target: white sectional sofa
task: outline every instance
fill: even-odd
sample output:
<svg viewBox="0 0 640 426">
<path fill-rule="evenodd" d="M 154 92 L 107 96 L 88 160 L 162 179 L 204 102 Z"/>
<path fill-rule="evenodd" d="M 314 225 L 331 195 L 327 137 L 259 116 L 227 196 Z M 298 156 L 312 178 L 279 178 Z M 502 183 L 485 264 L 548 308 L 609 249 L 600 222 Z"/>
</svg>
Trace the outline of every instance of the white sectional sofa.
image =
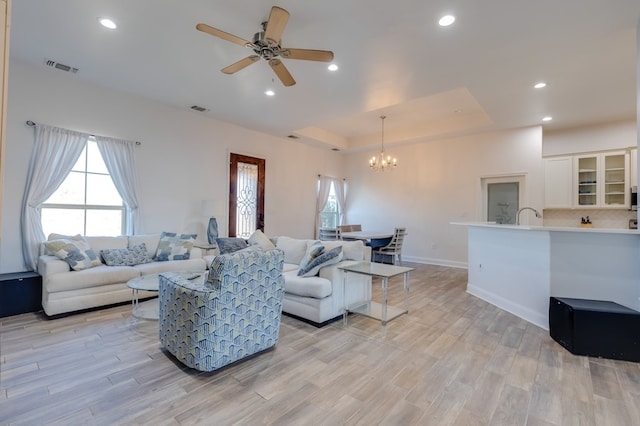
<svg viewBox="0 0 640 426">
<path fill-rule="evenodd" d="M 153 261 L 132 266 L 108 266 L 103 264 L 83 270 L 72 270 L 67 262 L 47 253 L 43 243 L 38 264 L 38 272 L 42 277 L 42 306 L 45 313 L 49 316 L 128 301 L 132 299 L 132 290 L 126 286 L 128 281 L 142 275 L 179 271 L 203 271 L 207 268 L 209 259 L 205 260 L 201 249 L 194 247 L 190 249 L 189 259 L 158 261 L 155 257 L 161 234 L 146 235 L 107 237 L 84 237 L 91 247 L 99 256 L 101 250 L 110 249 L 127 249 L 144 243 Z M 156 292 L 140 292 L 140 297 L 158 296 Z M 50 241 L 59 236 L 49 236 Z"/>
<path fill-rule="evenodd" d="M 346 296 L 346 303 L 350 304 L 371 299 L 371 278 L 366 276 L 354 274 L 348 274 L 345 290 L 345 273 L 338 268 L 343 265 L 354 264 L 361 261 L 370 259 L 372 250 L 360 241 L 321 241 L 327 250 L 342 246 L 342 259 L 339 263 L 321 268 L 317 276 L 307 277 L 298 276 L 298 272 L 301 261 L 308 249 L 316 240 L 297 239 L 286 237 L 278 237 L 276 241 L 276 247 L 284 251 L 284 259 L 283 274 L 285 282 L 285 292 L 283 304 L 283 312 L 319 326 L 324 325 L 342 315 Z"/>
</svg>

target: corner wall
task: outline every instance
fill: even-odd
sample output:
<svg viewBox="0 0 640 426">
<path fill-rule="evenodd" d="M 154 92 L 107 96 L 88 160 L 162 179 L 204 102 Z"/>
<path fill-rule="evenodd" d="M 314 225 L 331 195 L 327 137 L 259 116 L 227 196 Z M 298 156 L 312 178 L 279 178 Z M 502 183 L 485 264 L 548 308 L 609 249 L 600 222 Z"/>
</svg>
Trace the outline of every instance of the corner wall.
<svg viewBox="0 0 640 426">
<path fill-rule="evenodd" d="M 390 231 L 399 226 L 407 227 L 408 234 L 403 247 L 403 260 L 462 267 L 467 266 L 467 227 L 454 225 L 449 223 L 481 220 L 482 195 L 480 181 L 484 177 L 526 173 L 525 204 L 542 211 L 543 204 L 542 137 L 541 126 L 528 128 L 501 132 L 485 133 L 443 140 L 422 140 L 410 145 L 388 147 L 388 152 L 399 160 L 396 170 L 381 173 L 370 171 L 367 160 L 373 155 L 372 151 L 360 152 L 349 155 L 347 161 L 347 176 L 348 188 L 347 199 L 348 219 L 349 223 L 362 223 L 363 229 Z"/>
</svg>

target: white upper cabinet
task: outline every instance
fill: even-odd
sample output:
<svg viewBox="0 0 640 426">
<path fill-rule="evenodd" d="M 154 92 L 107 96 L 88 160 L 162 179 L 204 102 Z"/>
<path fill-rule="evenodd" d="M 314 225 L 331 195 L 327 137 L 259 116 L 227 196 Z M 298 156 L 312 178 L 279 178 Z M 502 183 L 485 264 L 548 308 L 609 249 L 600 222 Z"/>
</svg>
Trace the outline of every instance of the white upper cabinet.
<svg viewBox="0 0 640 426">
<path fill-rule="evenodd" d="M 565 157 L 559 157 L 545 158 L 544 163 L 545 204 L 545 208 L 572 208 L 573 204 L 573 157 L 567 156 Z"/>
<path fill-rule="evenodd" d="M 630 166 L 630 161 L 636 161 L 636 150 L 624 151 L 606 152 L 569 156 L 549 157 L 544 159 L 545 193 L 545 208 L 629 208 L 630 198 L 630 185 L 637 185 L 637 175 L 636 168 Z"/>
<path fill-rule="evenodd" d="M 582 155 L 574 157 L 574 165 L 576 180 L 574 186 L 574 207 L 585 208 L 595 207 L 600 208 L 629 208 L 629 153 L 625 151 Z"/>
</svg>

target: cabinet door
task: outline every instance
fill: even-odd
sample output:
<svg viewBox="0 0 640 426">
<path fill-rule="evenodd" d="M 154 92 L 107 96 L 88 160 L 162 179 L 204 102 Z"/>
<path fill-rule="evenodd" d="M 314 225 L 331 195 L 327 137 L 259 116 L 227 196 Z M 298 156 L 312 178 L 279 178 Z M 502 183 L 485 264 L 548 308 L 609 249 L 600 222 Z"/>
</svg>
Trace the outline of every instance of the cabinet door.
<svg viewBox="0 0 640 426">
<path fill-rule="evenodd" d="M 573 179 L 572 178 L 573 174 L 572 157 L 555 157 L 551 158 L 545 158 L 544 163 L 545 207 L 546 208 L 572 208 Z"/>
<path fill-rule="evenodd" d="M 599 155 L 590 155 L 588 156 L 578 156 L 575 158 L 576 172 L 576 185 L 574 190 L 575 198 L 575 206 L 580 207 L 589 206 L 594 207 L 600 204 L 598 187 L 599 167 Z"/>
<path fill-rule="evenodd" d="M 629 162 L 628 155 L 623 152 L 602 155 L 603 169 L 603 206 L 608 207 L 627 207 L 629 200 L 629 184 L 628 180 L 629 172 Z"/>
</svg>

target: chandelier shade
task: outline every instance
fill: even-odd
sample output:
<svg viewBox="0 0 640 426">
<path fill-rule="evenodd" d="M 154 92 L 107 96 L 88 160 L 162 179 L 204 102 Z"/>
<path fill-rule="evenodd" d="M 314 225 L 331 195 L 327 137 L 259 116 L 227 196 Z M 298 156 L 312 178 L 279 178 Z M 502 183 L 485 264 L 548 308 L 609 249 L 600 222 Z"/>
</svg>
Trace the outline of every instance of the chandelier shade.
<svg viewBox="0 0 640 426">
<path fill-rule="evenodd" d="M 377 171 L 384 171 L 388 169 L 394 169 L 397 165 L 397 159 L 386 153 L 384 147 L 384 121 L 387 116 L 380 116 L 382 124 L 381 135 L 381 152 L 374 156 L 369 159 L 369 166 L 372 170 Z"/>
</svg>

